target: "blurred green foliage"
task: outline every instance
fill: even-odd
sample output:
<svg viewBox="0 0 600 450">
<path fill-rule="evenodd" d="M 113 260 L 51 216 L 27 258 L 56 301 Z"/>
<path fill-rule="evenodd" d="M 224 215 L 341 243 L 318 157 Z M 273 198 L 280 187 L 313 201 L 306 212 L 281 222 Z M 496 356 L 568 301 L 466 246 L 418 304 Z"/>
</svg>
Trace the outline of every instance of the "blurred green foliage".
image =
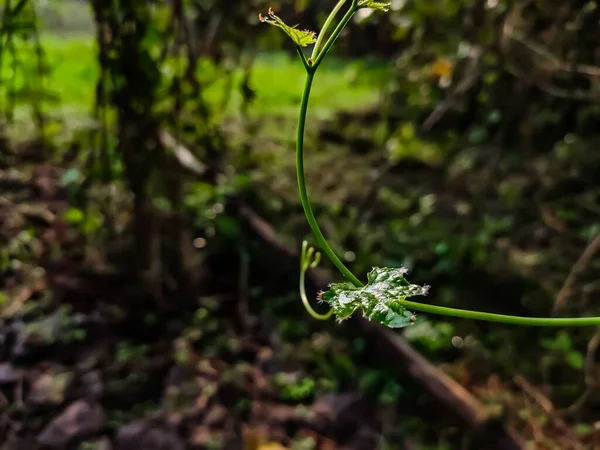
<svg viewBox="0 0 600 450">
<path fill-rule="evenodd" d="M 425 280 L 435 286 L 430 300 L 442 305 L 527 315 L 550 315 L 558 294 L 578 257 L 599 232 L 600 194 L 597 190 L 599 101 L 597 40 L 598 8 L 592 1 L 458 0 L 392 0 L 390 14 L 359 15 L 319 73 L 311 102 L 313 124 L 307 138 L 308 184 L 318 217 L 335 250 L 359 274 L 379 265 L 410 267 L 413 280 Z M 165 2 L 149 5 L 149 29 L 143 40 L 158 82 L 151 111 L 162 126 L 213 172 L 202 176 L 176 171 L 182 183 L 180 205 L 171 179 L 172 155 L 154 159 L 146 186 L 152 211 L 160 218 L 183 217 L 188 234 L 179 236 L 164 218 L 156 232 L 167 270 L 176 239 L 195 242 L 189 273 L 200 274 L 207 258 L 217 260 L 215 280 L 222 271 L 230 277 L 196 304 L 195 297 L 173 356 L 181 364 L 192 361 L 198 347 L 210 355 L 239 356 L 241 344 L 223 330 L 219 296 L 224 286 L 233 291 L 232 276 L 248 251 L 252 263 L 248 292 L 252 309 L 276 328 L 280 351 L 295 369 L 310 368 L 308 376 L 273 379 L 282 398 L 301 402 L 323 393 L 356 389 L 389 405 L 411 405 L 411 390 L 392 372 L 367 360 L 371 350 L 352 331 L 352 324 L 315 329 L 295 306 L 297 297 L 281 291 L 296 285 L 294 276 L 258 277 L 255 271 L 273 269 L 261 243 L 248 241 L 248 230 L 236 213 L 234 200 L 243 201 L 271 223 L 285 242 L 294 246 L 308 236 L 297 198 L 292 146 L 304 71 L 279 32 L 259 25 L 257 14 L 272 6 L 285 21 L 316 30 L 334 1 L 198 1 L 183 1 L 194 29 L 198 61 L 193 78 L 201 84 L 198 91 L 181 77 L 182 43 L 168 30 L 171 13 Z M 41 135 L 50 143 L 47 159 L 65 169 L 60 178 L 70 204 L 59 216 L 84 236 L 87 246 L 101 248 L 122 266 L 130 266 L 123 247 L 131 236 L 131 198 L 117 139 L 118 104 L 97 95 L 102 74 L 94 17 L 89 3 L 51 0 L 23 10 L 10 48 L 4 39 L 0 69 L 0 125 L 14 141 L 27 142 Z M 543 386 L 558 406 L 569 406 L 583 392 L 588 331 L 521 329 L 453 320 L 419 318 L 403 335 L 429 357 L 468 372 L 473 385 L 495 373 L 506 381 L 519 372 Z M 560 314 L 577 316 L 598 313 L 597 257 L 578 273 Z M 48 309 L 44 299 L 28 302 L 20 314 L 31 319 L 29 331 L 49 341 L 54 325 L 68 341 L 78 342 L 86 338 L 68 310 L 58 309 L 55 323 L 41 322 Z M 0 252 L 2 279 L 21 270 L 40 240 L 33 226 L 13 227 Z M 454 448 L 432 423 L 402 416 L 400 433 L 418 436 L 432 448 Z M 147 358 L 148 349 L 136 342 L 124 341 L 116 349 L 117 359 L 124 362 Z M 575 418 L 582 436 L 594 415 L 594 398 Z M 149 308 L 138 315 L 149 329 L 163 318 Z M 104 181 L 99 147 L 106 146 L 112 178 Z M 11 304 L 10 291 L 2 284 L 0 295 L 3 310 Z M 519 406 L 521 420 L 531 420 L 538 412 Z M 0 154 L 3 172 L 15 160 Z M 110 411 L 111 423 L 124 421 L 117 411 Z M 142 154 L 147 149 L 142 139 L 133 147 Z M 169 50 L 162 61 L 159 54 L 168 43 Z M 141 384 L 135 377 L 125 387 Z"/>
</svg>

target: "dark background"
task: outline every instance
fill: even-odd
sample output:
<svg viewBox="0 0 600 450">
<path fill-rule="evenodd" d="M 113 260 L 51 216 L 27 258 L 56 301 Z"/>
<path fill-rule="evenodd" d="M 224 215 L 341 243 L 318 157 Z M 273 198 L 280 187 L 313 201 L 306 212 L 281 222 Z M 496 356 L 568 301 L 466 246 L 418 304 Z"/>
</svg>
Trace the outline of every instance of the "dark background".
<svg viewBox="0 0 600 450">
<path fill-rule="evenodd" d="M 297 290 L 300 242 L 311 238 L 296 191 L 294 164 L 295 121 L 305 74 L 292 44 L 281 31 L 257 21 L 271 6 L 287 23 L 317 30 L 335 3 L 330 1 L 93 0 L 1 0 L 0 15 L 0 441 L 2 449 L 417 449 L 520 448 L 513 441 L 529 442 L 534 449 L 591 449 L 600 444 L 597 349 L 600 336 L 592 329 L 539 329 L 420 315 L 415 325 L 395 333 L 404 337 L 390 348 L 388 335 L 364 326 L 358 317 L 342 323 L 313 321 L 302 307 Z M 439 305 L 530 316 L 600 316 L 598 273 L 599 264 L 600 83 L 599 8 L 594 1 L 492 0 L 392 0 L 390 13 L 361 14 L 349 25 L 318 72 L 310 104 L 306 148 L 307 182 L 317 216 L 336 253 L 359 275 L 376 266 L 408 266 L 412 282 L 432 285 L 427 301 Z M 341 279 L 327 261 L 309 279 L 310 298 L 328 282 Z M 408 343 L 427 359 L 410 357 Z"/>
</svg>

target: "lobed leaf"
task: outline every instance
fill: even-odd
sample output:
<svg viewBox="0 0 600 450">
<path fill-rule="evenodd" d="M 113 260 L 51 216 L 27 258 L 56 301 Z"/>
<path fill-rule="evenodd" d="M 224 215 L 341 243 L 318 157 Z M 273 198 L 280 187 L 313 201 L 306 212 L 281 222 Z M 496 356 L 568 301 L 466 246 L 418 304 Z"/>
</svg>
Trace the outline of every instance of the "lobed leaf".
<svg viewBox="0 0 600 450">
<path fill-rule="evenodd" d="M 382 2 L 371 0 L 359 0 L 358 4 L 358 8 L 369 8 L 380 11 L 384 12 L 388 12 L 390 8 L 391 4 L 392 3 L 386 2 Z"/>
<path fill-rule="evenodd" d="M 359 288 L 348 282 L 329 284 L 329 290 L 320 294 L 319 299 L 329 304 L 339 321 L 347 319 L 360 308 L 365 316 L 371 320 L 375 320 L 391 328 L 400 328 L 408 326 L 416 320 L 415 316 L 402 305 L 402 300 L 409 297 L 427 294 L 429 287 L 410 284 L 404 276 L 408 271 L 404 268 L 374 268 L 368 275 L 368 284 Z"/>
<path fill-rule="evenodd" d="M 304 47 L 315 43 L 317 37 L 316 33 L 308 30 L 299 30 L 295 27 L 291 27 L 285 24 L 282 19 L 275 15 L 272 9 L 270 7 L 267 16 L 259 15 L 259 19 L 261 22 L 270 24 L 280 28 L 299 46 Z"/>
</svg>

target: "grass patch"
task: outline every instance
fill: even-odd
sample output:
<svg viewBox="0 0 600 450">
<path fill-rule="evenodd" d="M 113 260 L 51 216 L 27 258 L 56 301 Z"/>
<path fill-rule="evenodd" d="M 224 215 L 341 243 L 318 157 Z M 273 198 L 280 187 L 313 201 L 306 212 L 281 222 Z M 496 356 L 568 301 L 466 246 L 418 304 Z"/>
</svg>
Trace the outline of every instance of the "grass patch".
<svg viewBox="0 0 600 450">
<path fill-rule="evenodd" d="M 387 70 L 381 63 L 360 61 L 354 62 L 330 59 L 319 69 L 311 95 L 311 114 L 315 114 L 320 117 L 325 116 L 340 110 L 359 109 L 377 100 L 382 85 L 387 75 Z M 252 81 L 257 91 L 257 102 L 266 114 L 296 115 L 300 103 L 305 77 L 304 69 L 296 57 L 292 58 L 286 55 L 263 55 L 258 60 L 253 73 Z"/>
<path fill-rule="evenodd" d="M 50 96 L 44 96 L 44 111 L 67 122 L 85 123 L 81 116 L 89 116 L 94 104 L 96 83 L 99 72 L 95 39 L 89 35 L 52 33 L 41 36 L 47 69 L 43 85 Z M 377 100 L 380 86 L 384 83 L 388 70 L 381 62 L 349 61 L 331 59 L 319 69 L 311 99 L 311 117 L 325 118 L 340 110 L 359 109 Z M 294 117 L 297 113 L 304 80 L 304 69 L 295 56 L 279 53 L 258 55 L 253 69 L 250 84 L 257 96 L 248 111 L 253 117 L 278 116 Z M 6 97 L 7 87 L 12 84 L 21 93 L 16 100 L 16 122 L 27 120 L 28 112 L 26 106 L 33 96 L 41 97 L 34 50 L 30 45 L 20 41 L 18 45 L 20 62 L 24 68 L 13 74 L 11 60 L 7 57 L 1 69 L 0 99 Z M 199 72 L 200 79 L 212 82 L 205 93 L 207 101 L 216 109 L 220 108 L 228 90 L 232 88 L 224 115 L 233 116 L 239 112 L 242 99 L 239 87 L 243 73 L 235 72 L 231 86 L 226 82 L 225 77 L 206 61 Z"/>
</svg>

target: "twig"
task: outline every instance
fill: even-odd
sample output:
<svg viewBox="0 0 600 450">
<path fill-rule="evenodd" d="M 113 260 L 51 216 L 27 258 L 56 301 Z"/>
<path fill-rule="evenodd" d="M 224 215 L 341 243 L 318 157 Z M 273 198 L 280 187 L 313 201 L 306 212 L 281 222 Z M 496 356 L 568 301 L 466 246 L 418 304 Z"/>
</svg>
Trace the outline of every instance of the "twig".
<svg viewBox="0 0 600 450">
<path fill-rule="evenodd" d="M 589 65 L 568 64 L 543 46 L 526 39 L 523 34 L 516 31 L 513 23 L 518 13 L 523 7 L 515 9 L 507 15 L 501 31 L 502 35 L 500 39 L 500 51 L 506 56 L 510 56 L 507 47 L 508 40 L 519 42 L 528 52 L 550 62 L 536 66 L 526 74 L 507 59 L 505 69 L 514 76 L 525 81 L 550 95 L 555 97 L 594 103 L 600 102 L 600 96 L 584 91 L 578 91 L 565 89 L 552 84 L 548 79 L 553 74 L 558 72 L 582 74 L 591 77 L 600 77 L 600 68 Z M 546 80 L 540 80 L 540 75 Z"/>
<path fill-rule="evenodd" d="M 181 143 L 171 134 L 165 130 L 161 130 L 159 133 L 160 144 L 172 153 L 182 167 L 190 171 L 196 175 L 201 176 L 205 173 L 206 169 L 205 165 L 200 162 L 195 156 L 192 151 Z"/>
<path fill-rule="evenodd" d="M 520 375 L 516 375 L 513 380 L 518 387 L 526 394 L 530 397 L 543 409 L 545 413 L 551 415 L 554 411 L 554 406 L 550 400 L 541 392 L 534 386 L 529 383 L 530 382 Z"/>
<path fill-rule="evenodd" d="M 238 283 L 238 293 L 239 297 L 238 302 L 238 309 L 239 319 L 245 333 L 249 332 L 249 283 L 250 261 L 250 255 L 246 236 L 243 236 L 240 245 L 239 253 L 240 259 L 240 267 Z"/>
<path fill-rule="evenodd" d="M 600 249 L 600 232 L 589 243 L 577 261 L 573 266 L 569 274 L 557 296 L 553 308 L 553 313 L 555 314 L 564 308 L 569 298 L 572 294 L 572 291 L 578 277 L 588 266 L 593 258 Z"/>
<path fill-rule="evenodd" d="M 535 68 L 543 72 L 558 72 L 575 73 L 585 75 L 592 77 L 600 77 L 600 67 L 591 65 L 581 64 L 573 64 L 563 60 L 541 45 L 529 40 L 521 33 L 516 31 L 511 26 L 504 29 L 506 37 L 520 43 L 534 54 L 549 61 L 547 65 L 541 65 Z"/>
<path fill-rule="evenodd" d="M 483 53 L 483 48 L 478 45 L 474 45 L 469 53 L 463 74 L 464 75 L 448 93 L 445 100 L 439 105 L 435 109 L 424 121 L 420 128 L 424 131 L 430 130 L 448 111 L 457 106 L 459 102 L 463 100 L 466 95 L 477 83 L 481 74 L 481 64 Z"/>
<path fill-rule="evenodd" d="M 596 353 L 600 344 L 600 331 L 599 329 L 589 341 L 585 360 L 584 371 L 584 379 L 586 387 L 584 391 L 574 403 L 558 412 L 561 416 L 570 416 L 576 414 L 587 402 L 592 393 L 598 388 L 598 381 L 594 375 L 594 371 L 596 363 Z"/>
</svg>

